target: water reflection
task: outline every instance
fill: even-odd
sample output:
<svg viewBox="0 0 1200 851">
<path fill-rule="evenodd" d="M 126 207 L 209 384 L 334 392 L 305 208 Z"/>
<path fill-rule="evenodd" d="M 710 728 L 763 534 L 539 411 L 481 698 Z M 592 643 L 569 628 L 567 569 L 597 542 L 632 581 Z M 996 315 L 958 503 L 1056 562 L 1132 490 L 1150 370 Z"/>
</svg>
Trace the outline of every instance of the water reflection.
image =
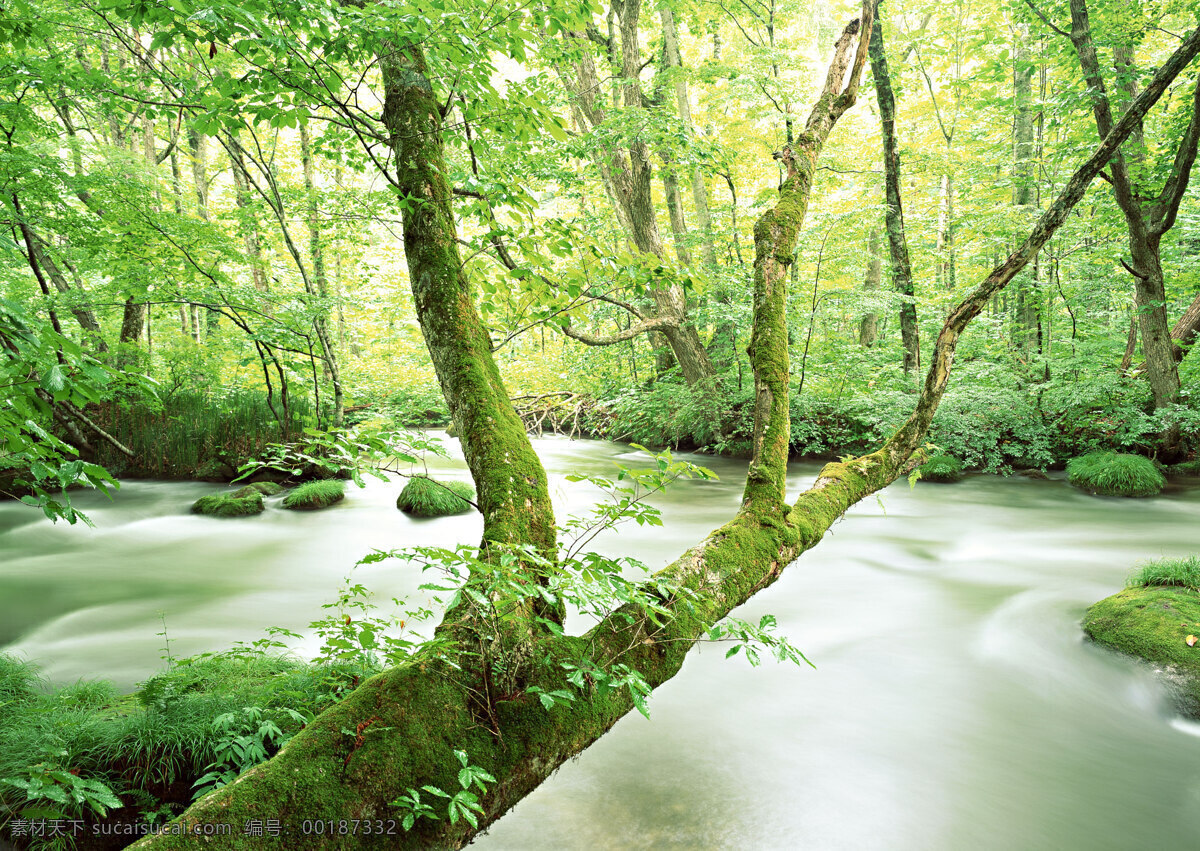
<svg viewBox="0 0 1200 851">
<path fill-rule="evenodd" d="M 769 611 L 818 667 L 816 671 L 724 660 L 723 648 L 702 649 L 653 697 L 651 723 L 633 714 L 499 822 L 476 845 L 496 849 L 565 848 L 1109 849 L 1200 846 L 1200 741 L 1194 726 L 1172 719 L 1162 690 L 1148 671 L 1084 643 L 1077 625 L 1085 606 L 1119 588 L 1136 559 L 1199 550 L 1200 490 L 1175 490 L 1151 500 L 1098 499 L 1076 492 L 1062 482 L 975 476 L 953 486 L 900 483 L 851 510 L 824 541 L 739 613 L 751 619 Z M 478 539 L 478 516 L 414 522 L 393 507 L 400 484 L 371 483 L 328 511 L 311 514 L 275 511 L 247 520 L 222 521 L 188 515 L 191 501 L 218 488 L 205 484 L 129 482 L 113 504 L 91 494 L 79 498 L 98 526 L 90 531 L 30 521 L 21 507 L 0 504 L 0 641 L 35 660 L 57 682 L 101 674 L 129 686 L 161 666 L 161 610 L 176 656 L 255 639 L 268 624 L 300 629 L 318 615 L 355 559 L 371 549 Z M 659 500 L 666 528 L 628 526 L 597 541 L 599 549 L 662 566 L 737 510 L 744 464 L 725 459 L 697 458 L 722 476 L 719 482 L 685 481 Z M 568 472 L 611 474 L 613 460 L 634 461 L 626 446 L 554 439 L 538 441 L 560 517 L 585 510 L 594 490 L 565 480 Z M 413 567 L 387 561 L 359 568 L 358 578 L 381 593 L 420 599 Z M 815 476 L 815 464 L 792 468 L 793 493 Z M 438 473 L 467 478 L 460 459 L 435 464 Z"/>
</svg>

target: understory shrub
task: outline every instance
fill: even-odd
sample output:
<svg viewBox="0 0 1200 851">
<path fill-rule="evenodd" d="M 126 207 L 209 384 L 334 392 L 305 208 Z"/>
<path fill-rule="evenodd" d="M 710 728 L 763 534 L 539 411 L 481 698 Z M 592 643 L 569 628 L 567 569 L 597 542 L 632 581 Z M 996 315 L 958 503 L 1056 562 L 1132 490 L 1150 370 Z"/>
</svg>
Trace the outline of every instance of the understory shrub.
<svg viewBox="0 0 1200 851">
<path fill-rule="evenodd" d="M 333 479 L 326 479 L 309 482 L 298 486 L 289 493 L 283 500 L 282 504 L 284 508 L 300 510 L 313 510 L 327 507 L 342 500 L 346 494 L 343 480 Z"/>
<path fill-rule="evenodd" d="M 963 474 L 963 463 L 952 456 L 941 454 L 932 456 L 923 464 L 919 468 L 921 480 L 942 483 L 950 483 L 959 481 Z"/>
<path fill-rule="evenodd" d="M 122 696 L 107 682 L 82 682 L 48 693 L 37 689 L 34 669 L 11 656 L 0 656 L 0 836 L 7 818 L 78 819 L 95 822 L 111 816 L 125 822 L 168 818 L 182 810 L 203 787 L 194 785 L 206 773 L 221 765 L 230 748 L 266 759 L 309 719 L 337 701 L 377 667 L 347 664 L 308 663 L 289 657 L 251 650 L 210 655 L 174 662 L 169 669 L 148 679 L 136 695 Z"/>
<path fill-rule="evenodd" d="M 472 511 L 475 492 L 471 485 L 458 481 L 438 482 L 427 476 L 413 476 L 397 498 L 397 508 L 409 514 L 419 517 L 436 517 L 454 515 Z"/>
<path fill-rule="evenodd" d="M 1127 587 L 1150 586 L 1178 586 L 1200 591 L 1200 557 L 1190 556 L 1178 558 L 1160 558 L 1143 563 L 1136 569 L 1127 582 Z"/>
<path fill-rule="evenodd" d="M 1166 485 L 1165 477 L 1150 460 L 1141 456 L 1107 451 L 1099 451 L 1075 458 L 1067 463 L 1068 480 L 1071 484 L 1084 490 L 1104 495 L 1138 497 L 1155 495 Z"/>
<path fill-rule="evenodd" d="M 171 479 L 203 477 L 232 479 L 234 469 L 245 460 L 261 453 L 267 444 L 300 432 L 312 417 L 312 406 L 307 398 L 299 395 L 291 399 L 286 422 L 279 422 L 284 413 L 277 398 L 274 411 L 263 392 L 238 390 L 222 394 L 208 394 L 182 391 L 157 399 L 142 399 L 107 403 L 93 414 L 99 424 L 134 452 L 134 460 L 130 460 L 103 442 L 97 442 L 98 462 L 118 476 L 140 476 Z"/>
<path fill-rule="evenodd" d="M 208 516 L 223 517 L 231 517 L 255 515 L 263 512 L 265 508 L 262 495 L 259 491 L 248 488 L 244 488 L 233 494 L 215 494 L 202 497 L 192 504 L 192 512 Z"/>
<path fill-rule="evenodd" d="M 752 406 L 746 404 L 753 394 L 748 391 L 740 391 L 734 386 L 713 390 L 662 381 L 648 387 L 632 388 L 614 397 L 602 401 L 587 411 L 584 424 L 585 432 L 615 440 L 650 446 L 677 449 L 714 448 L 718 451 L 737 450 L 747 447 L 753 429 Z M 717 427 L 718 422 L 723 425 L 723 435 Z"/>
</svg>

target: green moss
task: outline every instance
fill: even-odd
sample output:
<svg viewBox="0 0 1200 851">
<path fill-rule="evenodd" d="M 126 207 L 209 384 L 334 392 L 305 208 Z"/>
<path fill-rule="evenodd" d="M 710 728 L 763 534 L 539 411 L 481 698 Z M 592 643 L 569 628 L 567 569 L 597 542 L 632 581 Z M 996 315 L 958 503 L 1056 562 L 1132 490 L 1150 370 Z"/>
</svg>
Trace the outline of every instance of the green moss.
<svg viewBox="0 0 1200 851">
<path fill-rule="evenodd" d="M 1180 558 L 1164 558 L 1152 560 L 1139 566 L 1129 579 L 1126 586 L 1133 587 L 1158 586 L 1179 586 L 1200 592 L 1200 557 L 1191 556 Z"/>
<path fill-rule="evenodd" d="M 286 496 L 282 503 L 284 508 L 300 510 L 313 510 L 325 508 L 344 499 L 344 482 L 336 479 L 329 479 L 305 483 L 297 487 Z"/>
<path fill-rule="evenodd" d="M 1073 485 L 1087 491 L 1104 495 L 1138 497 L 1155 495 L 1160 492 L 1166 483 L 1164 476 L 1151 461 L 1141 456 L 1106 451 L 1092 453 L 1072 459 L 1067 465 L 1068 480 Z"/>
<path fill-rule="evenodd" d="M 264 505 L 262 495 L 256 491 L 239 496 L 243 491 L 233 494 L 216 494 L 203 497 L 197 500 L 192 507 L 192 512 L 208 516 L 224 517 L 247 516 L 261 513 L 264 509 Z"/>
<path fill-rule="evenodd" d="M 921 480 L 942 483 L 950 483 L 959 481 L 963 475 L 963 465 L 961 461 L 949 455 L 934 455 L 918 468 L 921 475 Z"/>
<path fill-rule="evenodd" d="M 1130 588 L 1096 603 L 1088 610 L 1083 623 L 1084 630 L 1095 641 L 1105 646 L 1167 668 L 1181 711 L 1194 717 L 1200 716 L 1200 640 L 1192 647 L 1186 642 L 1189 635 L 1200 636 L 1200 595 L 1190 588 L 1151 586 Z"/>
<path fill-rule="evenodd" d="M 426 476 L 413 476 L 397 498 L 397 508 L 407 513 L 420 517 L 436 517 L 460 514 L 471 511 L 475 492 L 469 484 L 456 481 L 438 482 Z"/>
<path fill-rule="evenodd" d="M 253 482 L 240 489 L 235 495 L 246 493 L 250 491 L 255 491 L 265 496 L 273 496 L 281 493 L 284 489 L 282 485 L 272 481 L 261 481 L 259 482 Z"/>
</svg>

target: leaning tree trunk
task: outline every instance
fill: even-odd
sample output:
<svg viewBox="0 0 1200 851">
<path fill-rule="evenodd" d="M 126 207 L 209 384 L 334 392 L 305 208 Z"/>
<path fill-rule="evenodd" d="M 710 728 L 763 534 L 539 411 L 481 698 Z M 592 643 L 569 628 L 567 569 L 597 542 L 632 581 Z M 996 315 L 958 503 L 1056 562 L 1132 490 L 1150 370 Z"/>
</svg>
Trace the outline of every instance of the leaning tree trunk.
<svg viewBox="0 0 1200 851">
<path fill-rule="evenodd" d="M 288 848 L 406 848 L 459 847 L 514 805 L 564 762 L 594 742 L 634 706 L 626 690 L 588 691 L 548 712 L 528 696 L 514 695 L 495 704 L 495 731 L 481 724 L 459 670 L 441 654 L 424 650 L 409 662 L 374 677 L 305 727 L 272 759 L 197 802 L 166 831 L 137 843 L 142 848 L 195 848 L 195 829 L 206 824 L 232 824 L 231 835 L 205 837 L 206 848 L 257 847 L 239 829 L 251 820 L 275 820 L 286 831 Z M 755 448 L 742 507 L 736 517 L 661 572 L 658 577 L 693 592 L 663 600 L 664 616 L 657 625 L 622 608 L 583 636 L 545 636 L 539 646 L 547 664 L 531 669 L 529 684 L 550 690 L 566 684 L 558 663 L 588 656 L 635 667 L 653 687 L 672 677 L 709 626 L 778 578 L 784 567 L 817 542 L 848 507 L 890 483 L 912 465 L 946 386 L 960 333 L 1047 242 L 1138 120 L 1200 48 L 1200 29 L 1194 31 L 1040 218 L 1029 237 L 949 314 L 939 336 L 916 408 L 905 424 L 876 453 L 825 466 L 814 484 L 790 506 L 784 501 L 788 434 L 786 314 L 787 266 L 804 214 L 817 155 L 837 119 L 853 102 L 867 44 L 861 39 L 846 88 L 841 88 L 857 20 L 841 36 L 826 88 L 794 146 L 777 154 L 789 167 L 779 200 L 757 223 L 752 359 L 756 370 Z M 390 130 L 399 152 L 422 156 L 401 162 L 400 186 L 421 192 L 404 227 L 421 321 L 474 471 L 489 440 L 515 453 L 478 477 L 487 527 L 508 534 L 553 535 L 553 530 L 520 527 L 509 494 L 519 493 L 549 509 L 540 468 L 522 431 L 516 430 L 459 263 L 441 156 L 440 114 L 416 47 L 403 51 L 412 61 L 392 58 L 383 63 Z M 423 819 L 408 833 L 306 834 L 304 822 L 393 818 L 389 802 L 413 787 L 456 788 L 457 749 L 498 779 L 481 798 L 480 826 Z M 485 408 L 478 416 L 461 410 L 466 400 Z M 497 488 L 507 497 L 498 506 L 488 491 Z"/>
</svg>

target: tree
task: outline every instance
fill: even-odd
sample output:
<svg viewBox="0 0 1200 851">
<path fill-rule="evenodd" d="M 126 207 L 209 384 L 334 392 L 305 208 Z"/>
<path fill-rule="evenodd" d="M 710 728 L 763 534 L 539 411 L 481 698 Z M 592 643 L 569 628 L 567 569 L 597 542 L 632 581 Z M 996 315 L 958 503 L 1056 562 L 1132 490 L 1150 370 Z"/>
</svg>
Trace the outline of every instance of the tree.
<svg viewBox="0 0 1200 851">
<path fill-rule="evenodd" d="M 181 819 L 183 825 L 271 818 L 289 825 L 292 845 L 459 846 L 518 801 L 563 762 L 599 737 L 636 704 L 635 693 L 613 686 L 613 671 L 638 670 L 647 688 L 659 685 L 678 671 L 689 648 L 732 609 L 777 579 L 785 566 L 820 541 L 829 526 L 857 501 L 887 485 L 914 465 L 950 375 L 959 338 L 965 328 L 1040 250 L 1153 103 L 1200 50 L 1200 29 L 1189 35 L 1039 219 L 1027 239 L 951 311 L 942 326 L 916 407 L 905 423 L 877 452 L 825 466 L 814 484 L 790 506 L 785 501 L 788 430 L 787 270 L 808 203 L 817 159 L 837 120 L 853 105 L 867 52 L 874 4 L 867 0 L 862 15 L 841 32 L 822 93 L 794 142 L 776 155 L 788 171 L 777 202 L 755 224 L 754 325 L 749 355 L 755 372 L 754 452 L 739 513 L 655 577 L 655 620 L 636 607 L 621 608 L 580 638 L 559 634 L 551 609 L 526 606 L 495 614 L 488 630 L 477 614 L 489 610 L 487 597 L 451 608 L 436 634 L 443 641 L 369 681 L 298 734 L 275 758 L 198 802 Z M 544 479 L 511 410 L 459 262 L 443 156 L 442 108 L 419 32 L 399 43 L 393 33 L 379 43 L 389 135 L 399 167 L 394 175 L 405 220 L 405 243 L 422 326 L 480 492 L 485 521 L 483 557 L 472 561 L 467 587 L 477 592 L 493 585 L 469 585 L 501 566 L 505 577 L 539 584 L 553 569 L 552 559 L 534 557 L 554 544 Z M 294 826 L 302 820 L 382 817 L 396 797 L 424 787 L 453 788 L 461 767 L 456 750 L 497 779 L 480 798 L 479 820 L 420 821 L 404 836 L 313 837 L 307 840 Z M 574 689 L 561 666 L 593 662 L 576 697 L 546 712 L 527 690 L 557 693 Z M 143 839 L 139 847 L 189 847 L 190 836 L 163 834 Z M 518 691 L 484 691 L 497 668 Z M 240 836 L 212 837 L 212 847 L 237 847 Z M 503 559 L 504 544 L 519 544 L 515 558 Z"/>
<path fill-rule="evenodd" d="M 1188 124 L 1179 140 L 1161 188 L 1154 191 L 1136 176 L 1147 170 L 1147 153 L 1140 126 L 1124 149 L 1115 156 L 1107 176 L 1127 225 L 1131 263 L 1125 265 L 1134 280 L 1135 303 L 1146 363 L 1147 378 L 1153 392 L 1155 409 L 1165 410 L 1180 400 L 1180 385 L 1175 346 L 1166 313 L 1166 293 L 1161 257 L 1161 240 L 1176 222 L 1179 208 L 1187 188 L 1200 140 L 1200 86 L 1194 91 Z M 1114 125 L 1113 112 L 1101 69 L 1085 0 L 1070 0 L 1072 24 L 1069 33 L 1052 24 L 1031 0 L 1026 1 L 1048 26 L 1072 41 L 1086 82 L 1099 135 L 1104 138 Z M 1136 80 L 1132 72 L 1128 46 L 1114 50 L 1114 60 L 1124 59 L 1118 86 L 1127 100 L 1136 95 Z M 1188 319 L 1181 319 L 1180 337 L 1188 335 Z M 1176 447 L 1168 447 L 1168 452 L 1178 452 Z"/>
</svg>

